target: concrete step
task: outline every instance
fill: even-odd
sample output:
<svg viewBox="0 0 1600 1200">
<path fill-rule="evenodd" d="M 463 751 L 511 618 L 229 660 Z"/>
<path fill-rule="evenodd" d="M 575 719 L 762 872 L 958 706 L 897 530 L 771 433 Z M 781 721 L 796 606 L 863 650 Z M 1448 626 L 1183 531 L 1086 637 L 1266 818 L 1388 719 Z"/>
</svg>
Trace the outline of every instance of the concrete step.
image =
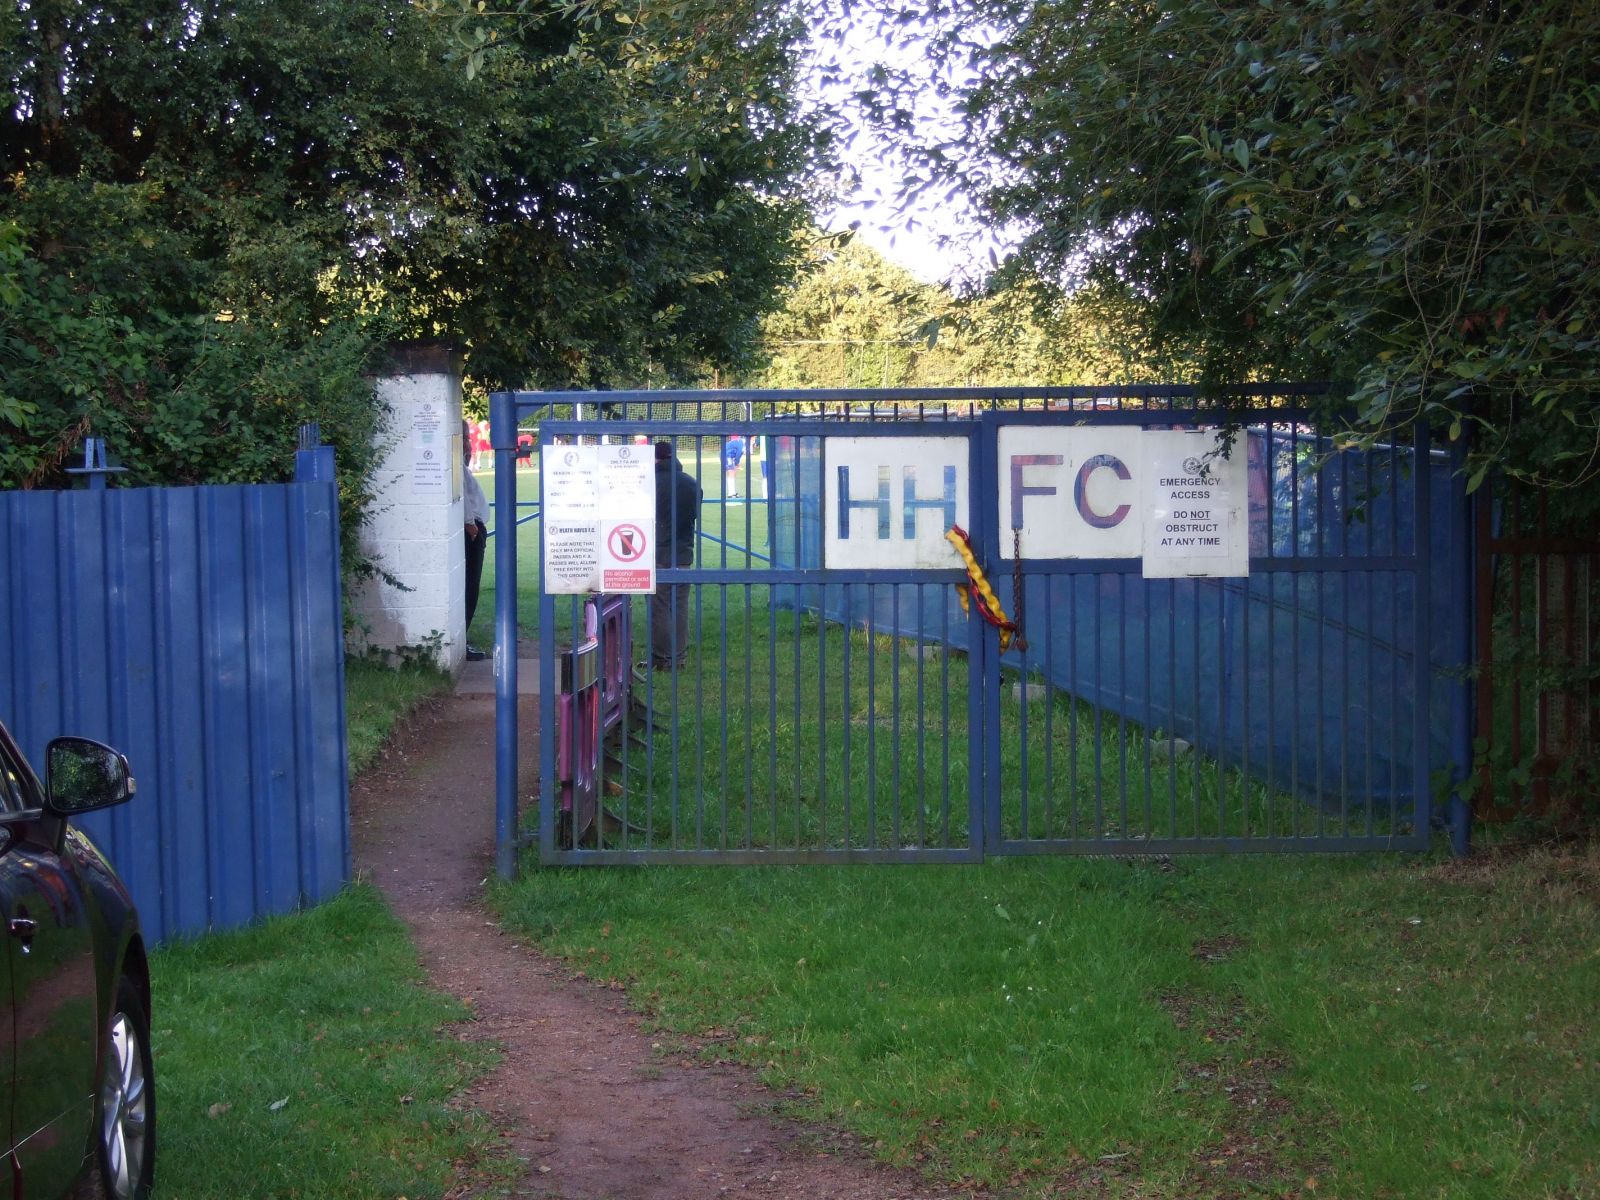
<svg viewBox="0 0 1600 1200">
<path fill-rule="evenodd" d="M 464 662 L 456 678 L 455 693 L 459 695 L 494 694 L 496 690 L 493 659 L 492 655 L 484 660 Z M 539 695 L 539 661 L 535 658 L 520 657 L 517 664 L 517 691 L 519 695 Z"/>
</svg>

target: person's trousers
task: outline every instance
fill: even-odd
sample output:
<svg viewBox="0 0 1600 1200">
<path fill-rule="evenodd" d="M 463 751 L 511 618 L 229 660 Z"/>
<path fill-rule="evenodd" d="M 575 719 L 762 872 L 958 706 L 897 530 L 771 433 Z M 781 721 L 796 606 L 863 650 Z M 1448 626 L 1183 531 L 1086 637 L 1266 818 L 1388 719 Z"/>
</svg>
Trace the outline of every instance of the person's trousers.
<svg viewBox="0 0 1600 1200">
<path fill-rule="evenodd" d="M 650 646 L 652 666 L 675 667 L 683 665 L 688 647 L 689 615 L 691 585 L 687 583 L 667 584 L 658 582 L 656 590 L 649 598 Z"/>
<path fill-rule="evenodd" d="M 476 523 L 476 536 L 465 538 L 466 589 L 465 594 L 466 620 L 465 628 L 470 628 L 477 604 L 485 559 L 487 529 L 482 521 Z"/>
</svg>

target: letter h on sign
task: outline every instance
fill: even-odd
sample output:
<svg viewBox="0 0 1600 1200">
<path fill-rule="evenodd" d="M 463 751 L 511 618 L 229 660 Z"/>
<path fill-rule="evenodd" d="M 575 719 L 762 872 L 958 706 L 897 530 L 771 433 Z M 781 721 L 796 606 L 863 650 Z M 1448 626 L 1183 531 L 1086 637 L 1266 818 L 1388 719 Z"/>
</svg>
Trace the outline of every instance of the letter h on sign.
<svg viewBox="0 0 1600 1200">
<path fill-rule="evenodd" d="M 916 540 L 916 516 L 921 509 L 938 509 L 944 518 L 940 529 L 947 529 L 956 523 L 957 505 L 957 469 L 951 465 L 942 466 L 943 486 L 942 495 L 934 498 L 920 498 L 917 493 L 917 474 L 915 466 L 902 466 L 903 537 L 907 540 Z M 852 497 L 850 489 L 851 467 L 841 465 L 838 469 L 839 493 L 838 516 L 840 540 L 850 539 L 850 513 L 855 509 L 873 509 L 877 516 L 877 536 L 879 540 L 888 540 L 891 527 L 890 466 L 881 464 L 877 469 L 877 494 L 875 498 L 857 499 Z"/>
<path fill-rule="evenodd" d="M 908 540 L 915 540 L 917 510 L 927 508 L 940 510 L 943 518 L 940 530 L 947 530 L 956 524 L 956 468 L 952 465 L 946 465 L 942 468 L 943 480 L 943 493 L 941 497 L 932 499 L 918 499 L 916 491 L 916 468 L 905 465 L 903 472 L 904 536 Z"/>
<path fill-rule="evenodd" d="M 858 508 L 875 509 L 877 513 L 877 536 L 879 540 L 887 540 L 890 535 L 890 467 L 881 464 L 877 469 L 877 498 L 859 500 L 851 498 L 850 483 L 850 466 L 840 465 L 838 469 L 839 500 L 838 513 L 839 528 L 838 535 L 841 540 L 848 540 L 850 536 L 850 515 L 852 510 Z"/>
</svg>

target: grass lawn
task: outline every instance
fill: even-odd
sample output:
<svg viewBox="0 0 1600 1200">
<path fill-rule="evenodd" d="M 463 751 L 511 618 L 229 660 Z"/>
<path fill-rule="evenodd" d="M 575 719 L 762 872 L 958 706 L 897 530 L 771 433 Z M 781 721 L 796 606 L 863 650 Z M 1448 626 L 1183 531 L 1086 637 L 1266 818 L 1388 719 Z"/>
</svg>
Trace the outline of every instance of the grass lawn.
<svg viewBox="0 0 1600 1200">
<path fill-rule="evenodd" d="M 855 1128 L 889 1160 L 1028 1196 L 1096 1191 L 1125 1196 L 1600 1196 L 1600 1050 L 1592 999 L 1600 992 L 1600 852 L 1453 863 L 1438 859 L 1283 856 L 1178 859 L 1169 870 L 1097 859 L 1016 859 L 969 867 L 528 870 L 498 897 L 508 920 L 593 976 L 621 981 L 655 1022 L 805 1095 L 801 1114 Z M 760 709 L 787 688 L 791 646 L 806 679 L 827 664 L 834 706 L 796 709 L 793 754 L 817 763 L 817 738 L 855 742 L 849 788 L 913 830 L 923 802 L 965 771 L 962 677 L 916 687 L 919 661 L 893 658 L 893 640 L 832 632 L 826 650 L 788 632 L 794 618 L 765 610 L 765 588 L 732 585 L 702 599 L 741 664 L 754 660 L 762 677 L 745 689 L 703 636 L 688 667 L 658 700 L 680 713 L 679 748 L 655 744 L 632 765 L 642 843 L 691 827 L 699 844 L 777 844 L 815 814 L 793 795 L 787 742 L 776 771 L 762 732 L 784 725 Z M 1051 804 L 1006 817 L 1008 830 L 1030 837 L 1071 830 L 1204 831 L 1211 812 L 1259 830 L 1295 833 L 1309 810 L 1221 777 L 1202 761 L 1150 771 L 1142 731 L 1105 725 L 1063 698 L 1060 719 L 1006 752 L 1008 774 L 1026 757 Z M 958 715 L 936 720 L 938 773 L 913 773 L 925 726 L 885 726 L 879 710 L 899 681 L 899 697 L 935 695 Z M 537 587 L 524 572 L 522 620 L 536 621 Z M 701 710 L 697 682 L 729 699 Z M 840 674 L 846 644 L 855 658 L 848 680 Z M 860 845 L 835 816 L 827 827 Z M 769 664 L 767 640 L 784 648 Z"/>
<path fill-rule="evenodd" d="M 486 1051 L 440 1034 L 441 1027 L 468 1016 L 461 1004 L 428 989 L 407 933 L 372 888 L 361 884 L 311 911 L 268 921 L 255 928 L 164 947 L 153 956 L 154 1048 L 159 1102 L 157 1196 L 165 1200 L 440 1197 L 463 1169 L 498 1171 L 497 1134 L 481 1116 L 452 1109 L 451 1098 L 488 1066 Z"/>
<path fill-rule="evenodd" d="M 597 979 L 618 980 L 662 1028 L 691 1037 L 707 1055 L 751 1062 L 772 1085 L 803 1090 L 799 1113 L 856 1129 L 888 1160 L 1030 1196 L 1078 1193 L 1149 1197 L 1249 1195 L 1460 1197 L 1600 1196 L 1600 1043 L 1594 1021 L 1600 976 L 1600 850 L 1455 862 L 1396 858 L 1260 857 L 1180 859 L 1170 871 L 1106 860 L 1020 858 L 973 867 L 530 869 L 497 896 L 508 920 Z"/>
<path fill-rule="evenodd" d="M 891 850 L 966 847 L 974 735 L 969 720 L 969 665 L 964 655 L 919 646 L 912 640 L 763 606 L 765 587 L 702 585 L 690 627 L 701 625 L 683 671 L 643 678 L 636 694 L 658 723 L 622 749 L 606 780 L 618 784 L 609 805 L 624 824 L 607 848 L 643 851 L 669 849 Z M 1054 689 L 1023 706 L 1004 688 L 999 709 L 1002 838 L 1035 843 L 1051 839 L 1142 845 L 1152 839 L 1310 837 L 1320 829 L 1383 839 L 1395 829 L 1385 812 L 1324 813 L 1230 763 L 1225 769 L 1204 754 L 1168 755 L 1160 733 Z M 945 601 L 946 587 L 897 584 Z"/>
</svg>

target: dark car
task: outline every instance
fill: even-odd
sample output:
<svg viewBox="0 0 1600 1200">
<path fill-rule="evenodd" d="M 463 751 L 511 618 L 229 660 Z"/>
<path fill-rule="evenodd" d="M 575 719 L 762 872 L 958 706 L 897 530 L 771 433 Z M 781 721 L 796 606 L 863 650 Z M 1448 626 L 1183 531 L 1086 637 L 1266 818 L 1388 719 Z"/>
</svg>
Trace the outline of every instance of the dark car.
<svg viewBox="0 0 1600 1200">
<path fill-rule="evenodd" d="M 69 818 L 127 800 L 135 789 L 126 758 L 108 746 L 82 738 L 57 738 L 47 746 L 43 786 L 5 728 L 0 724 L 0 914 L 7 923 L 0 1008 L 0 1109 L 10 1118 L 0 1129 L 7 1160 L 0 1164 L 0 1200 L 35 1200 L 88 1195 L 133 1200 L 149 1195 L 154 1168 L 155 1102 L 149 1026 L 150 996 L 145 949 L 133 900 L 106 860 Z"/>
</svg>

